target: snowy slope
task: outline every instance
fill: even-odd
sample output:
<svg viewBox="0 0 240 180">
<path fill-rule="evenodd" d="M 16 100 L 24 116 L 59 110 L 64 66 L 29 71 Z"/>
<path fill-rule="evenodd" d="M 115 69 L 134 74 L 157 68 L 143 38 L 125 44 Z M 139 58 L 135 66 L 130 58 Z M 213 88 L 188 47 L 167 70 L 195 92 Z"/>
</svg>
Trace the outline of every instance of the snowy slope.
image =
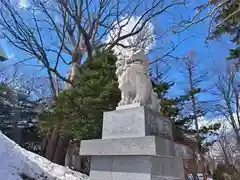
<svg viewBox="0 0 240 180">
<path fill-rule="evenodd" d="M 38 155 L 28 151 L 22 148 L 14 142 L 8 138 L 0 132 L 0 180 L 23 180 L 19 174 L 23 174 L 35 180 L 89 180 L 89 177 L 83 174 L 71 170 L 62 166 L 57 165 Z M 209 178 L 208 180 L 213 180 Z M 191 176 L 188 177 L 191 179 Z M 200 179 L 201 180 L 201 176 Z"/>
<path fill-rule="evenodd" d="M 89 176 L 76 172 L 75 172 L 62 166 L 57 165 L 40 156 L 26 150 L 22 148 L 15 143 L 0 132 L 0 180 L 4 179 L 5 180 L 22 180 L 20 174 L 24 174 L 29 177 L 38 180 L 87 180 Z"/>
</svg>

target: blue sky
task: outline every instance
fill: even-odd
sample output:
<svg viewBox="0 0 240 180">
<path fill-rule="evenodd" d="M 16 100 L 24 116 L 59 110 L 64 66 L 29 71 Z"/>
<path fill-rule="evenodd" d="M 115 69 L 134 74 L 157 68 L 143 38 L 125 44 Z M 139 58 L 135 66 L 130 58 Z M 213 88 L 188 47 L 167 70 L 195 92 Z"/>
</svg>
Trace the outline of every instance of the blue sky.
<svg viewBox="0 0 240 180">
<path fill-rule="evenodd" d="M 192 26 L 187 30 L 181 33 L 171 37 L 171 40 L 178 42 L 190 36 L 194 36 L 188 39 L 175 50 L 171 55 L 179 57 L 184 56 L 191 50 L 195 50 L 195 59 L 200 62 L 199 69 L 205 70 L 209 72 L 209 78 L 207 82 L 202 86 L 206 87 L 215 82 L 215 79 L 212 74 L 221 73 L 224 69 L 226 65 L 225 57 L 228 56 L 229 50 L 234 45 L 230 41 L 230 36 L 222 36 L 219 40 L 209 41 L 206 44 L 206 37 L 208 36 L 208 32 L 210 19 L 206 19 L 205 21 Z M 181 60 L 177 61 L 170 58 L 166 59 L 166 60 L 171 68 L 166 75 L 168 80 L 174 80 L 177 84 L 171 89 L 170 94 L 172 96 L 176 96 L 180 94 L 184 94 L 184 90 L 187 84 L 184 84 L 185 80 L 179 70 L 181 68 Z M 192 9 L 197 6 L 207 1 L 202 0 L 198 0 L 200 1 L 195 1 L 191 4 L 189 4 L 188 9 L 184 8 L 176 8 L 176 13 L 184 12 L 185 17 L 191 16 L 196 13 Z M 200 99 L 212 99 L 213 97 L 208 94 L 204 94 Z M 161 24 L 161 20 L 165 25 L 165 17 L 163 16 L 159 23 L 155 23 L 155 25 Z M 163 43 L 168 43 L 168 40 Z"/>
<path fill-rule="evenodd" d="M 196 59 L 201 61 L 201 69 L 207 70 L 211 73 L 220 72 L 224 67 L 226 63 L 225 57 L 228 55 L 229 48 L 233 45 L 229 42 L 230 38 L 226 36 L 219 41 L 212 41 L 208 43 L 208 46 L 206 46 L 205 39 L 207 35 L 208 29 L 209 20 L 207 20 L 203 23 L 200 23 L 191 27 L 187 30 L 180 34 L 174 35 L 168 33 L 169 37 L 163 38 L 161 42 L 159 41 L 157 45 L 163 46 L 168 44 L 170 39 L 176 43 L 189 36 L 195 36 L 188 39 L 175 50 L 171 55 L 178 56 L 183 56 L 187 54 L 190 50 L 194 50 L 196 53 Z M 172 59 L 167 58 L 166 60 L 171 68 L 166 74 L 167 80 L 172 80 L 176 82 L 175 87 L 171 89 L 169 95 L 174 96 L 184 93 L 184 79 L 179 71 L 180 66 L 179 63 Z M 6 41 L 1 39 L 0 44 L 3 48 L 8 56 L 13 59 L 3 64 L 12 64 L 26 58 L 26 54 L 10 46 Z M 185 17 L 192 16 L 195 12 L 191 9 L 207 1 L 205 0 L 199 0 L 187 5 L 189 9 L 183 8 L 175 8 L 172 12 L 179 14 L 184 14 Z M 34 60 L 25 63 L 29 66 L 24 67 L 23 73 L 27 74 L 36 73 L 43 76 L 46 72 L 35 67 L 40 64 Z M 164 15 L 159 17 L 152 21 L 156 29 L 163 28 L 168 25 L 169 22 L 168 15 Z M 163 48 L 163 49 L 154 54 L 148 57 L 152 60 L 155 55 L 163 54 L 167 51 Z M 65 74 L 68 68 L 66 65 L 62 65 L 59 69 L 61 74 Z M 214 81 L 214 78 L 210 78 L 209 82 L 205 83 L 206 86 Z M 205 99 L 212 98 L 207 95 L 203 95 L 201 98 Z M 25 0 L 21 0 L 22 7 L 24 5 Z M 45 34 L 47 40 L 48 36 L 49 35 Z M 70 58 L 68 55 L 66 58 Z"/>
</svg>

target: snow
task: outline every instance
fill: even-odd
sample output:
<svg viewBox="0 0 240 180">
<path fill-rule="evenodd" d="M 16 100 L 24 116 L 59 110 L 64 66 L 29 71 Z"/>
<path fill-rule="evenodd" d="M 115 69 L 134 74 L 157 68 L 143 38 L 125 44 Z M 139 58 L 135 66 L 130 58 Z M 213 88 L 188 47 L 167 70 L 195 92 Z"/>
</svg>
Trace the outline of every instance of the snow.
<svg viewBox="0 0 240 180">
<path fill-rule="evenodd" d="M 0 161 L 1 159 L 0 166 L 0 177 L 4 177 L 5 180 L 23 180 L 20 175 L 23 174 L 29 177 L 29 178 L 33 178 L 37 180 L 89 180 L 88 176 L 71 170 L 65 167 L 55 164 L 40 156 L 24 149 L 8 138 L 0 132 Z"/>
<path fill-rule="evenodd" d="M 35 180 L 89 180 L 89 176 L 71 170 L 65 167 L 55 164 L 40 156 L 24 149 L 8 138 L 0 132 L 0 158 L 1 162 L 0 163 L 0 177 L 4 177 L 5 180 L 23 180 L 20 174 L 23 174 L 30 178 L 32 178 Z M 190 174 L 189 176 L 190 180 L 192 178 Z M 199 176 L 200 180 L 201 180 L 201 176 Z M 208 180 L 212 180 L 210 177 Z"/>
</svg>

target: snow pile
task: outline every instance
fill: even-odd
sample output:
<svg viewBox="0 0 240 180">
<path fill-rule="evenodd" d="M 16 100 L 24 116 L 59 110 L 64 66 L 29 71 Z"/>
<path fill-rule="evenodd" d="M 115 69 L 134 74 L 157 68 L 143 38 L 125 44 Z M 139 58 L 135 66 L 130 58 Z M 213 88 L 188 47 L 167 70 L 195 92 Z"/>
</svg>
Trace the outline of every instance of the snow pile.
<svg viewBox="0 0 240 180">
<path fill-rule="evenodd" d="M 59 165 L 55 164 L 40 156 L 24 149 L 8 138 L 0 132 L 0 176 L 6 180 L 23 180 L 23 176 L 31 178 L 35 180 L 85 180 L 90 179 L 85 175 L 71 170 Z"/>
</svg>

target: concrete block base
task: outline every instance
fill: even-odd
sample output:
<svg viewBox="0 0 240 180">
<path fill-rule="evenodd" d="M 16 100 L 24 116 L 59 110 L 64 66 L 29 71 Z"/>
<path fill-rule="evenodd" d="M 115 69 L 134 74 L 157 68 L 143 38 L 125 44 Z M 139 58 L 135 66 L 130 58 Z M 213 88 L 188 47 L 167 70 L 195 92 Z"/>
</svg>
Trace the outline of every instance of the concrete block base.
<svg viewBox="0 0 240 180">
<path fill-rule="evenodd" d="M 155 112 L 150 109 L 143 106 L 139 106 L 141 107 L 135 107 L 133 108 L 116 110 L 114 111 L 104 112 L 103 118 L 103 122 L 102 139 L 126 138 L 138 137 L 142 137 L 151 135 L 160 136 L 165 138 L 172 139 L 172 132 L 171 121 L 163 117 L 158 113 Z"/>
<path fill-rule="evenodd" d="M 125 138 L 108 139 L 86 140 L 82 141 L 81 144 L 80 154 L 83 155 L 91 156 L 112 155 L 157 155 L 170 156 L 174 156 L 174 142 L 170 140 L 155 136 L 147 136 L 143 137 Z"/>
<path fill-rule="evenodd" d="M 156 156 L 93 156 L 91 160 L 91 170 L 90 174 L 91 180 L 185 180 L 184 174 L 183 163 L 181 159 L 172 157 Z"/>
<path fill-rule="evenodd" d="M 81 142 L 80 155 L 91 156 L 90 180 L 95 180 L 185 180 L 183 162 L 180 156 L 185 156 L 187 153 L 187 149 L 180 145 L 175 144 L 172 139 L 172 132 L 171 121 L 161 116 L 157 113 L 143 106 L 137 105 L 133 105 L 133 107 L 122 107 L 117 110 L 104 113 L 103 124 L 102 139 L 96 140 L 87 140 Z"/>
</svg>

